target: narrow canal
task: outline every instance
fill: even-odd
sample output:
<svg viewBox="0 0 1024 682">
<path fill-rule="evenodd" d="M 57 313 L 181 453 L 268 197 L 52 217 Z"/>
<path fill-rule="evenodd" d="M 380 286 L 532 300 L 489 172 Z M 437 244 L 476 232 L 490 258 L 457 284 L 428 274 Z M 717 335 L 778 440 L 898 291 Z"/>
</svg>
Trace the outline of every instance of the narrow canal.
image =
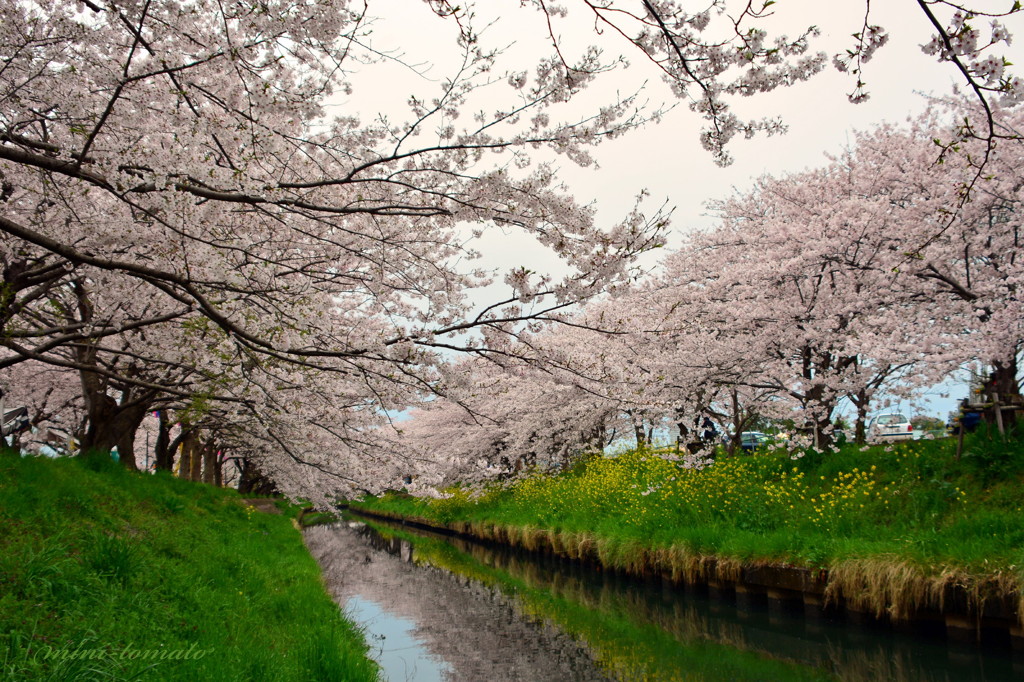
<svg viewBox="0 0 1024 682">
<path fill-rule="evenodd" d="M 339 524 L 306 530 L 306 543 L 320 564 L 329 588 L 344 610 L 365 628 L 374 655 L 390 682 L 598 680 L 816 680 L 925 682 L 998 681 L 1024 679 L 1024 657 L 1005 648 L 945 642 L 940 634 L 853 624 L 827 612 L 810 614 L 769 602 L 745 601 L 596 570 L 573 563 L 379 522 L 352 519 Z"/>
</svg>

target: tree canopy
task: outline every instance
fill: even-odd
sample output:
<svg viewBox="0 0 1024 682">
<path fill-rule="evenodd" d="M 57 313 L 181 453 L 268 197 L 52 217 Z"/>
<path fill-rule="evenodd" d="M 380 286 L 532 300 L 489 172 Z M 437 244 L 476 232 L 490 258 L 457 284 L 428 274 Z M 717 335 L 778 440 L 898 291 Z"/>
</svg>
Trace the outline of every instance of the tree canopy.
<svg viewBox="0 0 1024 682">
<path fill-rule="evenodd" d="M 758 24 L 775 4 L 712 2 L 693 10 L 672 1 L 582 2 L 563 7 L 543 0 L 522 2 L 507 14 L 529 13 L 542 26 L 542 47 L 511 66 L 503 57 L 512 48 L 496 28 L 482 30 L 492 7 L 427 0 L 451 72 L 408 95 L 403 113 L 349 110 L 338 102 L 360 97 L 352 82 L 397 57 L 379 52 L 371 41 L 377 3 L 273 1 L 257 3 L 17 0 L 0 8 L 0 367 L 9 399 L 38 406 L 36 425 L 55 421 L 84 447 L 117 448 L 133 464 L 134 435 L 150 410 L 174 411 L 179 436 L 201 432 L 257 461 L 289 492 L 316 490 L 322 496 L 393 485 L 416 462 L 388 445 L 394 443 L 389 413 L 446 392 L 448 352 L 576 373 L 576 379 L 540 370 L 552 384 L 524 390 L 549 397 L 576 385 L 595 410 L 612 409 L 597 367 L 564 343 L 605 343 L 582 338 L 556 344 L 540 359 L 540 324 L 616 333 L 601 318 L 572 318 L 573 310 L 604 292 L 624 290 L 638 275 L 635 258 L 664 242 L 670 210 L 649 202 L 639 186 L 634 210 L 599 225 L 586 198 L 577 198 L 558 178 L 561 164 L 590 165 L 592 147 L 658 120 L 662 110 L 637 83 L 625 88 L 614 77 L 617 66 L 637 56 L 669 86 L 662 99 L 683 101 L 706 120 L 701 142 L 722 164 L 734 137 L 779 129 L 775 120 L 740 121 L 728 102 L 813 77 L 829 60 L 813 50 L 811 25 L 793 37 L 769 36 Z M 999 109 L 1017 102 L 1024 87 L 995 52 L 1011 38 L 1001 18 L 1019 11 L 980 12 L 937 0 L 918 3 L 935 27 L 936 41 L 925 48 L 950 64 L 975 98 L 967 123 L 944 129 L 938 138 L 946 167 L 966 167 L 932 202 L 916 201 L 912 210 L 932 212 L 909 253 L 926 258 L 916 284 L 932 283 L 941 296 L 980 311 L 986 329 L 999 329 L 1007 315 L 1001 292 L 1013 290 L 1016 276 L 1008 266 L 989 266 L 979 288 L 973 255 L 960 262 L 927 258 L 924 251 L 945 242 L 956 224 L 979 225 L 976 210 L 961 210 L 972 195 L 989 193 L 988 175 L 1016 134 Z M 481 304 L 472 294 L 496 275 L 471 267 L 482 238 L 495 230 L 523 231 L 564 264 L 559 274 L 515 264 L 499 274 L 509 293 Z M 863 65 L 886 42 L 870 1 L 852 47 L 833 61 L 857 80 L 852 100 L 862 99 Z M 814 320 L 821 333 L 843 330 L 843 313 L 831 309 Z M 701 327 L 695 339 L 734 339 L 733 328 Z M 820 346 L 814 352 L 841 359 L 861 356 L 860 349 Z M 777 339 L 782 357 L 806 347 L 800 339 Z M 994 331 L 988 359 L 1010 362 Z M 704 295 L 732 276 L 727 260 Z M 743 383 L 743 390 L 762 391 L 779 377 Z M 843 276 L 879 279 L 873 265 Z M 596 426 L 579 424 L 579 438 L 594 438 Z M 823 267 L 803 252 L 801 268 Z M 772 279 L 764 272 L 747 297 Z M 704 362 L 693 374 L 710 381 Z M 960 270 L 968 267 L 976 274 L 966 283 Z M 877 371 L 892 359 L 873 357 Z"/>
</svg>

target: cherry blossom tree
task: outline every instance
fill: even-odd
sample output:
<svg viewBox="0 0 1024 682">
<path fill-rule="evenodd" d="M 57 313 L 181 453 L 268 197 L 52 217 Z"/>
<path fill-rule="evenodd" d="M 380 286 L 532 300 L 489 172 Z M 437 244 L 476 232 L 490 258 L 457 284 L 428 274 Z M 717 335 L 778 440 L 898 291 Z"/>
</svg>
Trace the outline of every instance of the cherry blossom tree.
<svg viewBox="0 0 1024 682">
<path fill-rule="evenodd" d="M 877 210 L 841 178 L 825 170 L 776 179 L 764 178 L 751 193 L 721 204 L 722 227 L 696 237 L 678 257 L 694 261 L 710 271 L 701 288 L 701 304 L 716 326 L 728 330 L 750 361 L 734 384 L 767 391 L 800 410 L 798 422 L 809 422 L 815 445 L 827 443 L 835 410 L 841 397 L 865 390 L 875 376 L 868 368 L 885 368 L 922 361 L 912 305 L 887 299 L 891 286 L 872 261 L 878 250 L 856 242 L 868 225 L 875 235 L 899 229 L 884 208 Z M 668 272 L 682 271 L 670 258 Z"/>
<path fill-rule="evenodd" d="M 980 358 L 991 364 L 1002 394 L 1017 394 L 1016 360 L 1021 338 L 1016 308 L 1017 244 L 1014 208 L 1019 190 L 1017 125 L 1010 113 L 995 109 L 1004 139 L 990 152 L 984 139 L 965 144 L 961 154 L 937 164 L 937 143 L 964 112 L 949 117 L 946 103 L 937 103 L 936 112 L 906 127 L 884 126 L 857 137 L 857 145 L 822 169 L 760 180 L 753 190 L 717 204 L 721 225 L 689 238 L 684 248 L 664 260 L 663 273 L 625 303 L 618 314 L 630 318 L 629 326 L 646 332 L 633 337 L 620 361 L 644 377 L 644 400 L 663 409 L 675 403 L 687 431 L 697 429 L 703 415 L 712 415 L 738 433 L 752 415 L 793 416 L 786 412 L 797 408 L 816 445 L 827 444 L 836 406 L 845 397 L 857 406 L 860 425 L 878 392 L 910 394 L 914 388 L 935 382 L 961 363 Z M 961 195 L 977 170 L 970 156 L 988 152 L 990 174 L 973 184 L 977 198 L 962 204 Z"/>
<path fill-rule="evenodd" d="M 412 453 L 405 476 L 418 485 L 469 482 L 506 477 L 539 467 L 548 469 L 564 467 L 584 454 L 602 451 L 609 438 L 609 428 L 622 413 L 621 405 L 596 390 L 594 379 L 569 370 L 555 347 L 578 348 L 581 333 L 602 336 L 596 332 L 564 328 L 541 335 L 516 357 L 466 359 L 443 369 L 441 385 L 444 394 L 412 412 L 410 420 L 397 424 L 400 434 L 395 447 Z"/>
<path fill-rule="evenodd" d="M 865 0 L 862 22 L 849 28 L 853 42 L 839 53 L 814 52 L 818 31 L 813 13 L 789 18 L 795 23 L 807 22 L 807 28 L 795 38 L 768 35 L 763 20 L 775 15 L 787 16 L 787 2 L 712 0 L 696 7 L 672 0 L 585 0 L 558 6 L 545 0 L 529 1 L 545 15 L 550 41 L 560 56 L 569 30 L 559 30 L 573 22 L 587 21 L 600 33 L 607 33 L 621 40 L 658 69 L 676 97 L 684 100 L 707 121 L 700 140 L 720 164 L 730 163 L 727 145 L 738 133 L 748 137 L 760 131 L 771 134 L 784 129 L 779 120 L 742 121 L 730 110 L 729 99 L 766 92 L 818 74 L 828 61 L 854 81 L 848 99 L 855 104 L 869 99 L 870 61 L 890 40 L 891 31 L 903 28 L 890 26 L 885 6 Z M 1017 2 L 963 3 L 946 0 L 917 0 L 922 19 L 933 30 L 933 38 L 921 48 L 951 70 L 976 99 L 980 109 L 975 124 L 961 128 L 943 142 L 949 150 L 965 139 L 980 137 L 988 144 L 1006 134 L 995 126 L 991 106 L 1017 104 L 1024 96 L 1024 83 L 1007 69 L 1011 65 L 999 51 L 1013 39 L 1005 20 L 1022 11 Z M 458 15 L 448 1 L 436 4 Z M 571 75 L 573 67 L 563 62 L 563 69 Z M 820 4 L 821 12 L 831 8 Z"/>
<path fill-rule="evenodd" d="M 1019 280 L 1017 210 L 1020 189 L 1017 115 L 996 108 L 996 125 L 1007 133 L 995 148 L 982 139 L 967 143 L 959 154 L 935 164 L 937 142 L 949 128 L 946 104 L 939 103 L 935 113 L 912 122 L 908 127 L 884 126 L 858 136 L 850 150 L 823 169 L 761 180 L 752 191 L 719 203 L 722 225 L 692 238 L 684 249 L 668 258 L 656 299 L 678 319 L 698 323 L 741 342 L 750 363 L 733 380 L 736 384 L 769 390 L 795 402 L 815 425 L 815 441 L 825 440 L 838 399 L 849 396 L 863 418 L 872 397 L 883 387 L 893 392 L 896 377 L 905 391 L 936 381 L 961 363 L 979 359 L 992 366 L 994 381 L 1002 395 L 1018 394 L 1017 359 L 1021 343 L 1017 288 Z M 977 154 L 988 154 L 988 175 L 974 181 Z M 961 203 L 962 192 L 972 182 L 973 200 Z"/>
<path fill-rule="evenodd" d="M 557 184 L 553 166 L 532 163 L 527 151 L 539 146 L 586 165 L 586 146 L 629 129 L 643 119 L 631 97 L 611 102 L 596 113 L 579 116 L 560 110 L 603 66 L 584 54 L 571 81 L 541 63 L 536 75 L 511 77 L 502 96 L 486 98 L 499 109 L 469 114 L 478 89 L 498 89 L 489 73 L 496 57 L 463 33 L 454 35 L 462 61 L 433 97 L 412 96 L 404 122 L 324 115 L 329 96 L 347 90 L 346 70 L 371 56 L 360 44 L 367 17 L 344 4 L 281 3 L 249 8 L 199 2 L 173 6 L 126 2 L 69 6 L 26 2 L 4 7 L 1 141 L 5 290 L 2 308 L 7 365 L 30 358 L 80 370 L 92 434 L 103 427 L 118 433 L 87 439 L 100 448 L 132 433 L 132 425 L 117 425 L 112 410 L 132 404 L 135 423 L 163 390 L 180 396 L 195 389 L 184 382 L 173 342 L 144 346 L 145 327 L 191 331 L 207 358 L 195 358 L 188 381 L 217 377 L 215 365 L 235 364 L 231 378 L 201 395 L 246 401 L 258 409 L 256 380 L 276 381 L 287 362 L 335 375 L 332 388 L 352 415 L 408 400 L 408 390 L 428 390 L 433 348 L 476 345 L 462 336 L 470 329 L 531 319 L 591 295 L 626 274 L 629 258 L 657 243 L 665 221 L 636 211 L 619 225 L 599 230 L 589 209 L 574 202 Z M 460 268 L 474 238 L 497 224 L 524 230 L 564 257 L 571 273 L 559 281 L 512 271 L 513 299 L 471 313 L 464 291 L 489 279 Z M 77 314 L 53 315 L 53 301 L 77 296 Z M 121 305 L 111 291 L 133 291 L 152 307 Z M 124 334 L 136 333 L 129 349 Z"/>
<path fill-rule="evenodd" d="M 33 361 L 26 361 L 8 369 L 2 374 L 3 411 L 19 407 L 27 408 L 30 428 L 20 435 L 12 445 L 30 452 L 50 452 L 66 453 L 76 447 L 75 436 L 84 420 L 84 414 L 79 382 L 74 373 L 62 368 Z"/>
<path fill-rule="evenodd" d="M 487 31 L 477 31 L 473 8 L 432 0 L 422 6 L 456 56 L 445 79 L 411 91 L 404 110 L 366 119 L 335 107 L 353 92 L 353 75 L 389 60 L 366 40 L 373 20 L 368 5 L 278 0 L 251 6 L 195 0 L 173 4 L 126 0 L 70 4 L 23 0 L 0 7 L 0 308 L 0 368 L 39 362 L 78 372 L 86 420 L 79 430 L 89 445 L 123 447 L 128 463 L 140 417 L 158 405 L 179 411 L 210 434 L 220 427 L 285 489 L 380 485 L 406 466 L 379 448 L 389 426 L 386 413 L 437 391 L 439 350 L 513 359 L 532 353 L 519 337 L 536 321 L 569 322 L 564 311 L 634 277 L 633 258 L 660 243 L 668 216 L 642 202 L 617 224 L 603 225 L 558 182 L 559 163 L 592 164 L 591 147 L 659 117 L 634 91 L 581 102 L 625 55 L 563 41 L 557 25 L 587 15 L 587 25 L 641 53 L 708 122 L 703 143 L 723 163 L 731 137 L 779 127 L 774 121 L 743 122 L 731 114 L 726 99 L 763 92 L 809 77 L 823 66 L 826 57 L 809 52 L 813 31 L 774 39 L 752 26 L 770 7 L 748 4 L 731 15 L 720 1 L 692 14 L 671 1 L 581 3 L 572 13 L 540 0 L 520 4 L 539 10 L 550 48 L 509 69 Z M 959 68 L 985 108 L 996 93 L 1010 102 L 1019 96 L 1017 80 L 982 54 L 1010 37 L 997 22 L 989 46 L 975 38 L 969 11 L 944 23 L 935 13 L 951 4 L 923 1 L 921 10 L 938 21 L 936 55 Z M 515 263 L 502 275 L 512 292 L 507 299 L 474 306 L 468 294 L 493 276 L 468 267 L 481 236 L 496 229 L 519 229 L 562 258 L 568 274 L 556 279 Z M 858 69 L 884 41 L 882 31 L 868 21 L 846 66 Z M 558 375 L 556 389 L 605 400 L 592 383 L 608 373 L 596 371 L 582 382 Z M 586 366 L 577 359 L 540 364 L 534 357 L 533 370 Z"/>
<path fill-rule="evenodd" d="M 1005 395 L 1019 394 L 1017 358 L 1023 341 L 1019 310 L 1019 207 L 1021 187 L 1020 159 L 1024 149 L 1017 135 L 1021 128 L 1021 116 L 1017 111 L 996 109 L 994 121 L 1006 138 L 993 148 L 983 141 L 966 142 L 958 155 L 945 157 L 942 164 L 933 163 L 935 144 L 949 125 L 939 113 L 913 121 L 906 129 L 885 126 L 858 136 L 855 147 L 836 162 L 845 170 L 845 180 L 888 210 L 901 224 L 900 232 L 879 233 L 880 268 L 885 270 L 904 300 L 916 301 L 931 313 L 922 327 L 931 333 L 924 342 L 926 351 L 932 352 L 938 329 L 957 341 L 961 361 L 978 359 L 990 366 L 998 391 Z M 976 179 L 976 158 L 987 155 L 986 174 Z M 973 114 L 969 111 L 952 109 L 960 120 Z M 972 196 L 969 202 L 961 202 L 969 182 Z"/>
</svg>

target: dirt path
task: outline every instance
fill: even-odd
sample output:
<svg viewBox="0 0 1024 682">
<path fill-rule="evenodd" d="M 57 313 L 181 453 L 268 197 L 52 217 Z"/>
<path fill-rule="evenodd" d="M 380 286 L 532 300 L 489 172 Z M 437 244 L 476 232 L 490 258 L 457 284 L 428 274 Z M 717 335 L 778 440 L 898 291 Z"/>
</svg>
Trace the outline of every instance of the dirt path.
<svg viewBox="0 0 1024 682">
<path fill-rule="evenodd" d="M 242 503 L 247 506 L 254 506 L 259 512 L 274 514 L 280 514 L 281 512 L 274 503 L 274 500 L 265 498 L 243 498 Z"/>
</svg>

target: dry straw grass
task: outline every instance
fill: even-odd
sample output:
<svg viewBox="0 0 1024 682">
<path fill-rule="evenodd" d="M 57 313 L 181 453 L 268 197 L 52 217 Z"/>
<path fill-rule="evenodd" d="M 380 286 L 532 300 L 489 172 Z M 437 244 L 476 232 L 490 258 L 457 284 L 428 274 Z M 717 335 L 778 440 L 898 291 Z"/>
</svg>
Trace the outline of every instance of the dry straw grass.
<svg viewBox="0 0 1024 682">
<path fill-rule="evenodd" d="M 825 594 L 827 601 L 837 602 L 842 598 L 852 609 L 872 613 L 877 617 L 888 616 L 895 620 L 907 620 L 923 609 L 945 610 L 947 596 L 952 592 L 963 594 L 969 612 L 980 619 L 988 600 L 1004 600 L 1008 598 L 1015 602 L 1018 620 L 1024 624 L 1024 593 L 1018 575 L 996 574 L 979 580 L 958 570 L 946 569 L 937 574 L 928 574 L 920 567 L 892 557 L 873 557 L 845 560 L 830 568 Z"/>
<path fill-rule="evenodd" d="M 830 568 L 828 582 L 825 589 L 826 603 L 839 603 L 842 599 L 851 608 L 858 611 L 872 613 L 877 617 L 889 616 L 898 620 L 907 618 L 921 608 L 932 607 L 941 609 L 944 583 L 926 575 L 915 565 L 890 557 L 874 557 L 865 559 L 850 559 Z"/>
<path fill-rule="evenodd" d="M 744 563 L 738 559 L 722 558 L 694 553 L 682 545 L 658 548 L 647 547 L 638 541 L 599 539 L 586 531 L 559 531 L 529 526 L 501 526 L 486 524 L 475 524 L 468 532 L 475 537 L 499 542 L 531 551 L 548 551 L 555 555 L 576 560 L 596 561 L 608 568 L 620 570 L 638 576 L 654 574 L 665 576 L 674 582 L 700 583 L 712 580 L 731 582 L 740 581 Z"/>
<path fill-rule="evenodd" d="M 951 591 L 963 595 L 969 613 L 980 619 L 988 600 L 1008 600 L 1015 605 L 1018 621 L 1024 626 L 1024 577 L 1017 573 L 999 573 L 980 579 L 957 570 L 947 569 L 935 574 L 894 555 L 847 559 L 829 567 L 824 594 L 826 602 L 894 620 L 908 620 L 921 610 L 943 611 Z M 484 522 L 454 522 L 443 525 L 451 531 L 532 551 L 546 551 L 569 559 L 597 561 L 607 568 L 618 569 L 636 575 L 661 574 L 676 583 L 741 582 L 744 564 L 741 560 L 697 554 L 680 544 L 669 547 L 649 548 L 636 541 L 600 539 L 585 531 L 560 531 L 530 526 L 505 526 Z M 418 518 L 405 519 L 437 527 L 438 523 Z M 382 516 L 401 520 L 401 515 L 384 512 L 373 512 Z"/>
</svg>

